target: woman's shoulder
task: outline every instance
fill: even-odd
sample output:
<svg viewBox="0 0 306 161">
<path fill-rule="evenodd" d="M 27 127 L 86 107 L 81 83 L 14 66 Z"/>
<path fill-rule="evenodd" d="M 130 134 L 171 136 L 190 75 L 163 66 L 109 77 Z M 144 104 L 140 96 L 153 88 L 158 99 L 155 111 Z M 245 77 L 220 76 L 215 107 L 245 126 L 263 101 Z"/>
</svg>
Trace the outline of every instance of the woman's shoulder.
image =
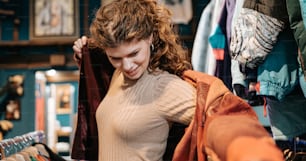
<svg viewBox="0 0 306 161">
<path fill-rule="evenodd" d="M 180 81 L 184 81 L 181 78 L 174 74 L 172 74 L 166 71 L 157 71 L 155 72 L 150 73 L 151 77 L 152 75 L 152 79 L 153 79 L 159 82 L 159 81 L 163 82 L 164 81 L 176 81 L 174 80 Z"/>
<path fill-rule="evenodd" d="M 175 88 L 182 87 L 189 88 L 193 88 L 193 86 L 189 83 L 184 80 L 178 76 L 174 74 L 172 74 L 166 71 L 162 71 L 157 73 L 152 73 L 153 77 L 154 77 L 153 79 L 157 87 L 162 88 Z"/>
</svg>

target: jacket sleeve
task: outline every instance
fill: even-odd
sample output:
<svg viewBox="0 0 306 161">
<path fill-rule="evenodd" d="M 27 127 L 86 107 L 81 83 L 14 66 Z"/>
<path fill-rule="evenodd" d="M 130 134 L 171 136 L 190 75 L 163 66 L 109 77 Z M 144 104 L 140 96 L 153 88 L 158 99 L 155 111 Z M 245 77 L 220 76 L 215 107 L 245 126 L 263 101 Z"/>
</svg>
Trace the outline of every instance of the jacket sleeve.
<svg viewBox="0 0 306 161">
<path fill-rule="evenodd" d="M 304 74 L 304 77 L 306 81 L 306 30 L 306 26 L 304 26 L 303 19 L 301 13 L 301 9 L 300 5 L 299 0 L 286 0 L 288 15 L 289 13 L 289 18 L 290 26 L 294 34 L 294 36 L 300 51 L 299 58 Z"/>
<path fill-rule="evenodd" d="M 80 73 L 78 93 L 78 100 L 77 123 L 73 143 L 72 149 L 72 153 L 71 157 L 74 159 L 87 160 L 98 160 L 98 136 L 96 120 L 95 115 L 96 110 L 100 102 L 107 92 L 111 77 L 113 73 L 114 69 L 108 61 L 107 57 L 103 54 L 101 50 L 97 49 L 98 48 L 89 50 L 86 46 L 83 49 L 83 55 L 80 63 Z"/>
</svg>

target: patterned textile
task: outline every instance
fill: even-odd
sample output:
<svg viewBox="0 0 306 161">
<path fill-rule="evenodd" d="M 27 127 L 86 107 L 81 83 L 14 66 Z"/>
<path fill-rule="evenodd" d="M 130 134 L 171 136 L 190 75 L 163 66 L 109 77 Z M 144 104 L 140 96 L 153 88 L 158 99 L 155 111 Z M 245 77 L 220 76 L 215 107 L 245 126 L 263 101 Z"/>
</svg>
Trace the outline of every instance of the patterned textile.
<svg viewBox="0 0 306 161">
<path fill-rule="evenodd" d="M 242 8 L 233 27 L 234 27 L 230 46 L 231 57 L 239 62 L 240 66 L 243 68 L 247 67 L 253 69 L 262 63 L 268 53 L 273 49 L 273 45 L 276 43 L 278 34 L 283 30 L 285 26 L 283 22 L 254 10 L 246 8 Z"/>
</svg>

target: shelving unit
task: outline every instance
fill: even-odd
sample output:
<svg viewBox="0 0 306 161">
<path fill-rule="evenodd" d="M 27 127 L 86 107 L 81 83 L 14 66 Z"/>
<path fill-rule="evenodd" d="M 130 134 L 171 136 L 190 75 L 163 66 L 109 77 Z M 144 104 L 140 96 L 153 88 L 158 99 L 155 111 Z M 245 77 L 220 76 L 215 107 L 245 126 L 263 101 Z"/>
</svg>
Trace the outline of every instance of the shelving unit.
<svg viewBox="0 0 306 161">
<path fill-rule="evenodd" d="M 71 148 L 70 142 L 71 142 L 70 140 L 71 132 L 60 130 L 58 130 L 57 133 L 57 147 L 56 145 L 57 149 L 56 150 L 59 155 L 64 156 L 70 156 L 70 146 Z"/>
</svg>

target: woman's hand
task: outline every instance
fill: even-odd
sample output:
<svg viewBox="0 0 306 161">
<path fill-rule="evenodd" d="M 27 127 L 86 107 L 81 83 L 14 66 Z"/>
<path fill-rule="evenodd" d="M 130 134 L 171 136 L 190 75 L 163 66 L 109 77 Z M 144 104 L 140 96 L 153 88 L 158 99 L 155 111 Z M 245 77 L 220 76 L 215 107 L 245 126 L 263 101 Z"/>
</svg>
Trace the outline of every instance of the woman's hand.
<svg viewBox="0 0 306 161">
<path fill-rule="evenodd" d="M 88 38 L 86 36 L 82 36 L 82 37 L 77 39 L 74 43 L 73 47 L 72 48 L 74 52 L 74 59 L 77 63 L 78 62 L 81 60 L 82 56 L 82 49 L 87 43 Z"/>
</svg>

